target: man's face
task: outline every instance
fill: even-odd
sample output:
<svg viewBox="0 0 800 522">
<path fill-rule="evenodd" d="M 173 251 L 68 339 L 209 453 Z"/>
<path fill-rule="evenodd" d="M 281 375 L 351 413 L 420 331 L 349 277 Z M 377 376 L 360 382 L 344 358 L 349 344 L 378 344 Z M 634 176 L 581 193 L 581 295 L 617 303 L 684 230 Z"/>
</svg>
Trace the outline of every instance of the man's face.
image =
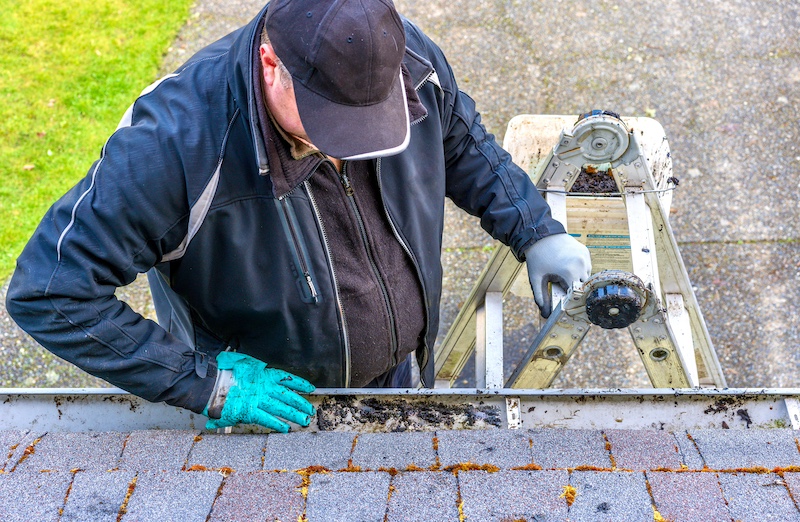
<svg viewBox="0 0 800 522">
<path fill-rule="evenodd" d="M 264 94 L 267 105 L 272 115 L 284 131 L 304 141 L 310 142 L 301 122 L 291 79 L 279 64 L 279 60 L 270 44 L 263 44 L 260 48 L 260 55 L 264 80 Z"/>
</svg>

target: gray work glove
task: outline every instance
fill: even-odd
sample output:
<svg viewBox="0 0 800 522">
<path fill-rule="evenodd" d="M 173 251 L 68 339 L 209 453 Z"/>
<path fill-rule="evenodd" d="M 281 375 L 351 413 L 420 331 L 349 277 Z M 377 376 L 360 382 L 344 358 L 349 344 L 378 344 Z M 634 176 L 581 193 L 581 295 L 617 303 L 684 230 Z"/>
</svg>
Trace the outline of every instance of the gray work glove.
<svg viewBox="0 0 800 522">
<path fill-rule="evenodd" d="M 567 293 L 572 287 L 573 282 L 578 281 L 583 282 L 589 278 L 591 270 L 591 261 L 588 249 L 574 238 L 565 232 L 545 237 L 536 242 L 525 251 L 529 278 L 536 303 L 543 317 L 548 319 L 552 310 L 552 301 L 548 283 L 557 284 Z"/>
</svg>

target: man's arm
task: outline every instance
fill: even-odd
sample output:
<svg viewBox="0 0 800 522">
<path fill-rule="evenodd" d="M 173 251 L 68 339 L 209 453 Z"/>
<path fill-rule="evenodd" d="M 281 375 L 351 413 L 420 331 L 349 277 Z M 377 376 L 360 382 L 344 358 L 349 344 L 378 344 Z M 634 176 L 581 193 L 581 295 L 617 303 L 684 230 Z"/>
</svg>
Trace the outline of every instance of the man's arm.
<svg viewBox="0 0 800 522">
<path fill-rule="evenodd" d="M 21 327 L 54 354 L 119 387 L 152 401 L 162 401 L 198 412 L 202 411 L 214 385 L 216 370 L 214 365 L 152 321 L 144 318 L 114 296 L 115 288 L 129 283 L 158 262 L 164 254 L 176 248 L 186 233 L 189 195 L 183 176 L 186 161 L 177 150 L 175 122 L 182 119 L 163 113 L 168 108 L 157 92 L 138 99 L 133 114 L 133 124 L 118 129 L 104 146 L 102 156 L 83 179 L 49 210 L 20 256 L 7 295 L 7 310 Z M 192 161 L 215 164 L 219 149 L 209 146 L 210 154 L 201 149 L 193 151 Z M 166 82 L 157 90 L 168 93 L 177 87 Z M 211 137 L 199 136 L 212 143 Z"/>
<path fill-rule="evenodd" d="M 564 232 L 563 226 L 551 217 L 549 207 L 524 171 L 513 163 L 510 156 L 485 129 L 473 100 L 465 93 L 459 90 L 455 77 L 442 51 L 414 25 L 408 23 L 407 38 L 417 47 L 423 47 L 425 55 L 434 66 L 444 94 L 440 108 L 446 169 L 446 195 L 458 206 L 471 214 L 481 218 L 481 226 L 492 236 L 510 247 L 519 260 L 524 260 L 524 251 L 537 240 L 547 236 Z"/>
<path fill-rule="evenodd" d="M 548 205 L 524 171 L 512 162 L 510 155 L 497 144 L 493 136 L 486 131 L 474 102 L 468 95 L 459 90 L 451 69 L 440 49 L 414 27 L 413 37 L 426 46 L 441 82 L 444 93 L 442 109 L 447 194 L 459 207 L 481 218 L 481 226 L 495 238 L 509 246 L 519 261 L 528 260 L 529 275 L 537 304 L 544 317 L 548 317 L 552 308 L 548 283 L 558 284 L 566 291 L 574 281 L 582 281 L 589 277 L 591 262 L 588 250 L 565 232 L 563 225 L 552 218 Z"/>
</svg>

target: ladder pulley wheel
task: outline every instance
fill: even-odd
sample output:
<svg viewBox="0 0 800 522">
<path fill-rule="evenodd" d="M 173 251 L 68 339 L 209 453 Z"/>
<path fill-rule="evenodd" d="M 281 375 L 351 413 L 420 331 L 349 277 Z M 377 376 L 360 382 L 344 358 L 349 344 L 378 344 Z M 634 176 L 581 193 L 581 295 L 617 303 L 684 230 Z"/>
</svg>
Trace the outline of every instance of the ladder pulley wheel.
<svg viewBox="0 0 800 522">
<path fill-rule="evenodd" d="M 645 304 L 645 300 L 642 295 L 631 287 L 620 284 L 610 284 L 605 286 L 594 289 L 586 298 L 586 310 L 589 320 L 593 323 L 605 329 L 617 329 L 627 327 L 638 319 Z"/>
</svg>

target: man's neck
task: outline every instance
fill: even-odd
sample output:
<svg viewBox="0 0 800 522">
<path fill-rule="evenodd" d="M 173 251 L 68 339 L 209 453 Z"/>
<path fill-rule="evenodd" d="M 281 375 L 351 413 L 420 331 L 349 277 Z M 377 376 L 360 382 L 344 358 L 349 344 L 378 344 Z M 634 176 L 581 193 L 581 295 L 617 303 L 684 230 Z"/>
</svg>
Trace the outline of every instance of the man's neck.
<svg viewBox="0 0 800 522">
<path fill-rule="evenodd" d="M 328 158 L 333 164 L 339 173 L 340 172 L 342 171 L 342 166 L 343 162 L 341 159 L 335 158 L 328 156 Z"/>
<path fill-rule="evenodd" d="M 319 150 L 315 145 L 308 140 L 302 137 L 283 131 L 289 138 L 301 143 L 307 147 L 308 149 Z M 326 156 L 334 165 L 338 172 L 341 172 L 342 166 L 343 161 L 341 159 L 330 157 L 332 156 Z"/>
</svg>

